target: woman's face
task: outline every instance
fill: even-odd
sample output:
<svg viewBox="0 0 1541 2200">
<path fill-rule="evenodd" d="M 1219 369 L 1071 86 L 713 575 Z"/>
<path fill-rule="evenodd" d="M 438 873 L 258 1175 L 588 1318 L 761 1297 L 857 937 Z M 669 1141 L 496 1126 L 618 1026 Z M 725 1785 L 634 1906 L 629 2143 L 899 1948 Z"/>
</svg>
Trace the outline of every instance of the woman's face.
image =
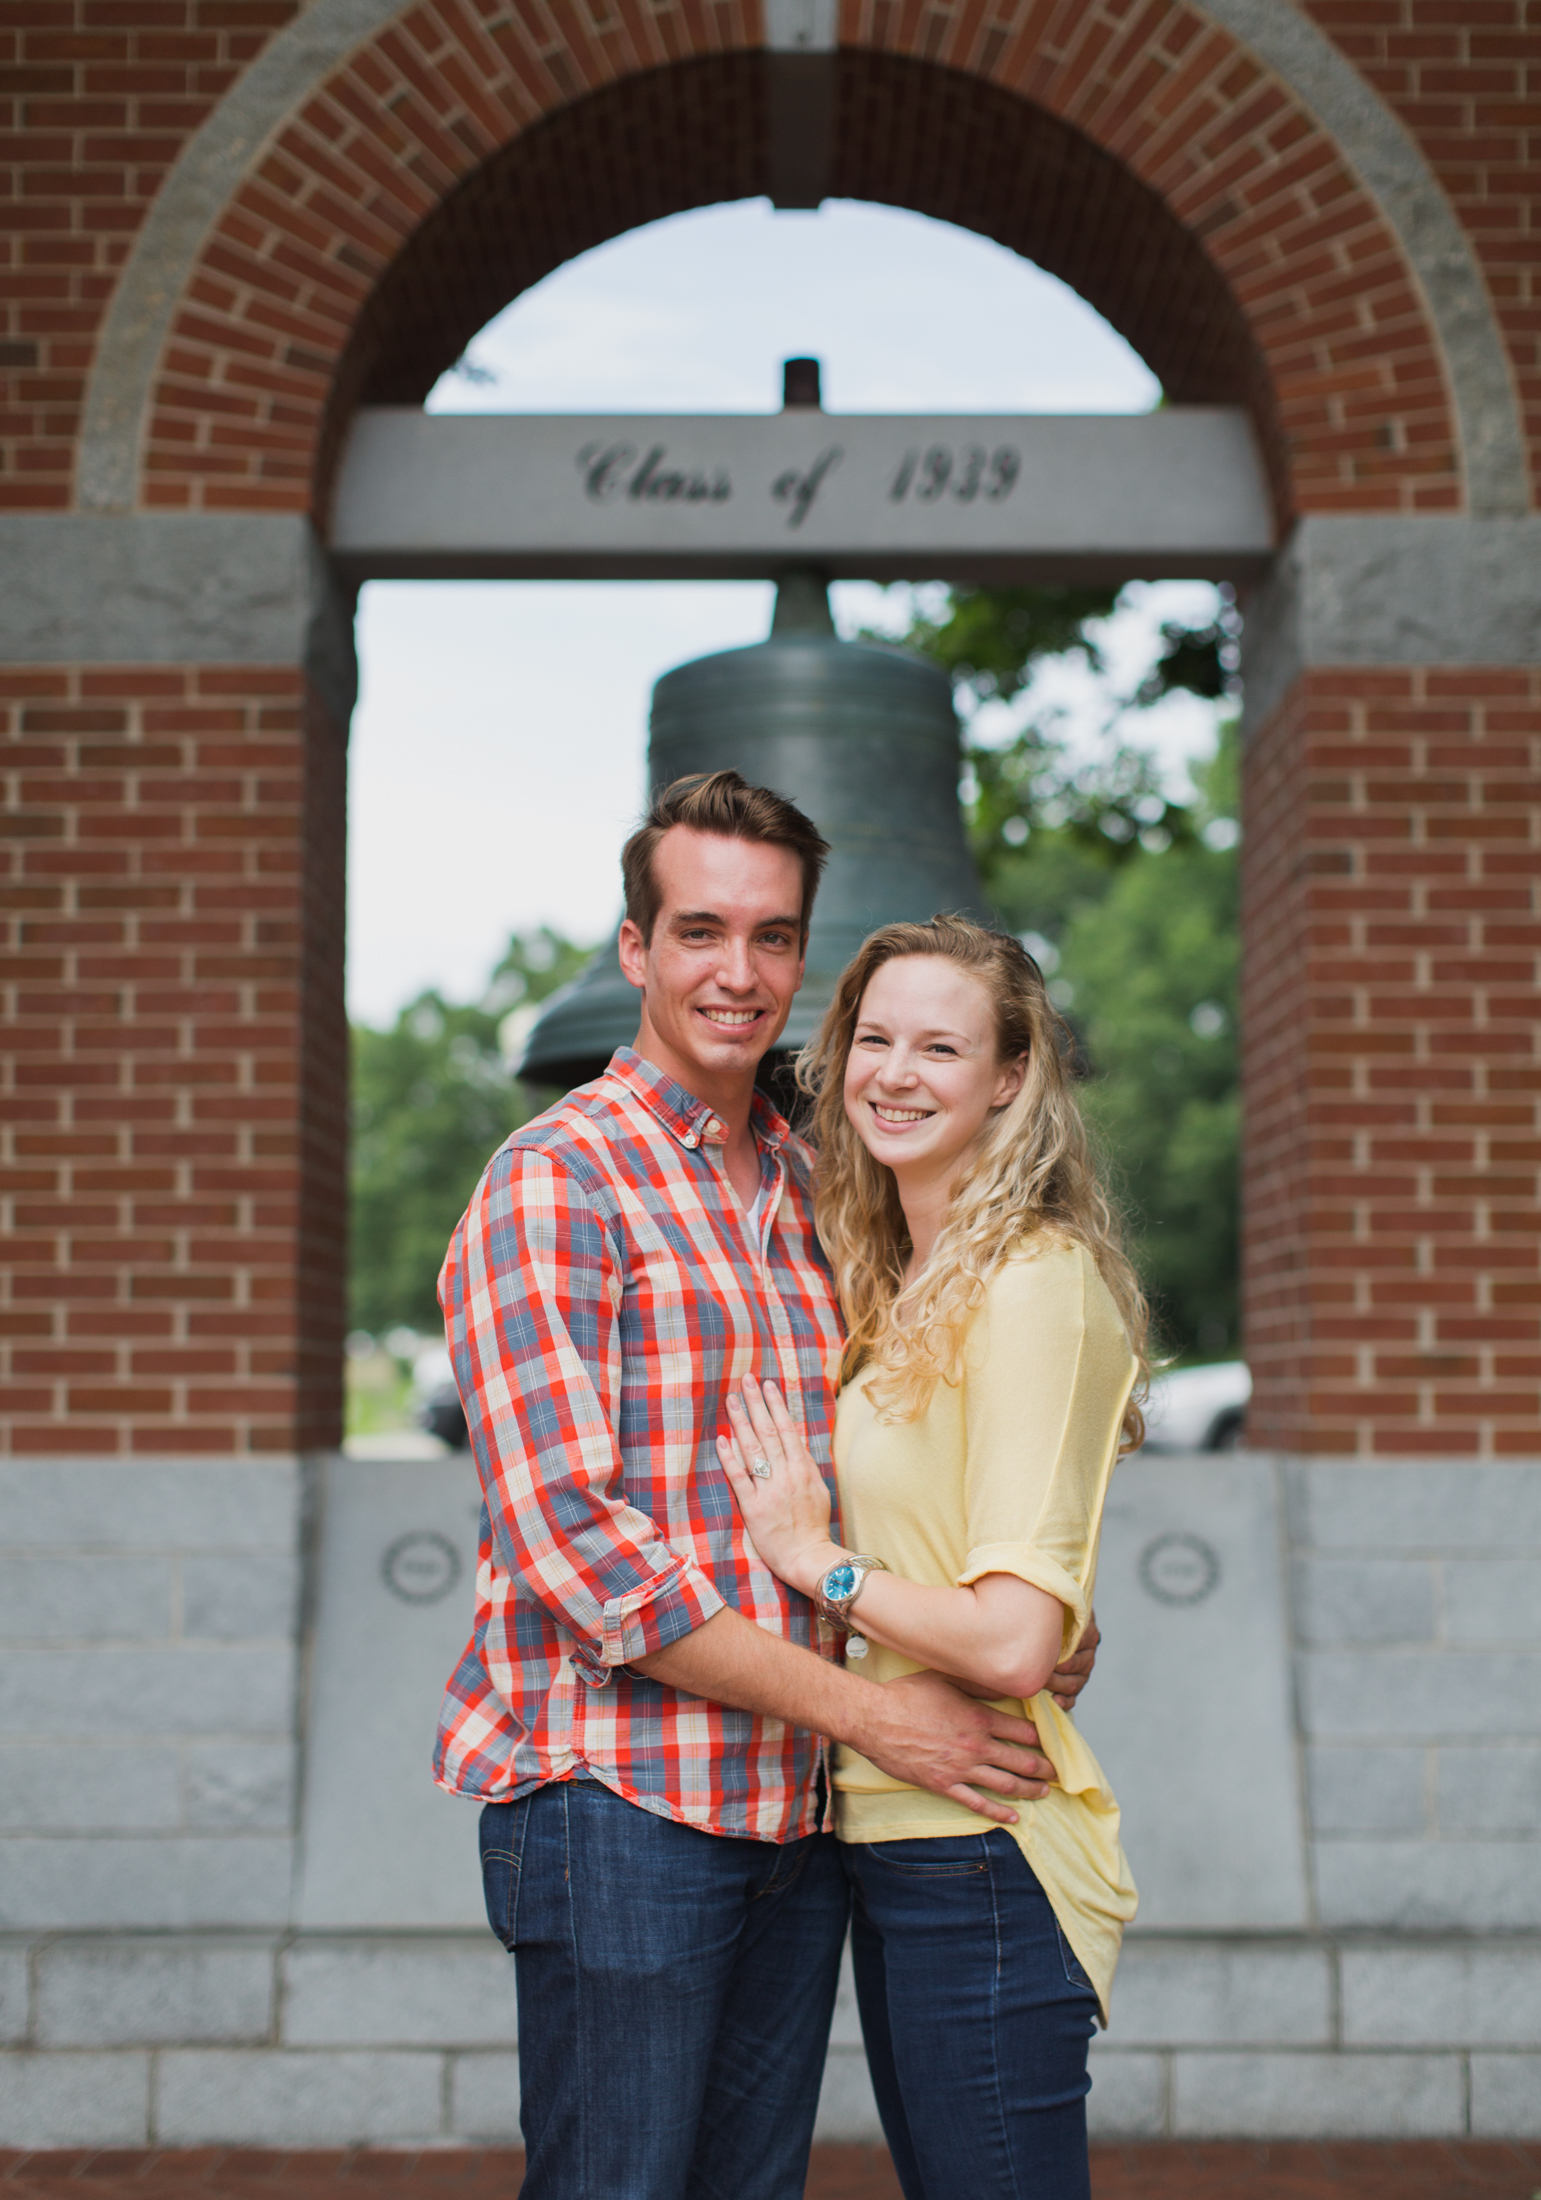
<svg viewBox="0 0 1541 2200">
<path fill-rule="evenodd" d="M 1024 1079 L 1024 1062 L 999 1062 L 994 1014 L 984 984 L 949 959 L 937 956 L 907 956 L 885 962 L 872 977 L 862 998 L 845 1076 L 845 1112 L 874 1158 L 900 1174 L 957 1174 L 994 1111 L 1014 1097 Z"/>
</svg>

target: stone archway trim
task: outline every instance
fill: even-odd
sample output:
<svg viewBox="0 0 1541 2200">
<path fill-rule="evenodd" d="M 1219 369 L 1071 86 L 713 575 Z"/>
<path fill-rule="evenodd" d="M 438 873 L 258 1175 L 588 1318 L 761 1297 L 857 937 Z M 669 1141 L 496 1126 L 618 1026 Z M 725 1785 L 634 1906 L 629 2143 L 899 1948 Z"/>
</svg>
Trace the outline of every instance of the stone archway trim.
<svg viewBox="0 0 1541 2200">
<path fill-rule="evenodd" d="M 1529 510 L 1527 452 L 1518 397 L 1484 277 L 1453 209 L 1411 135 L 1369 84 L 1290 0 L 1196 0 L 1202 12 L 1249 47 L 1325 125 L 1396 233 L 1419 285 L 1438 335 L 1459 424 L 1468 514 L 1475 518 L 1521 516 Z"/>
<path fill-rule="evenodd" d="M 220 214 L 260 153 L 294 110 L 351 52 L 400 14 L 400 0 L 317 0 L 273 39 L 190 141 L 158 194 L 130 254 L 104 320 L 83 416 L 77 502 L 86 511 L 125 512 L 137 504 L 141 447 L 155 376 L 179 300 Z M 1253 51 L 1334 138 L 1394 232 L 1422 289 L 1442 350 L 1460 429 L 1468 513 L 1475 517 L 1513 516 L 1529 509 L 1524 437 L 1505 349 L 1476 259 L 1439 184 L 1409 133 L 1323 34 L 1287 0 L 1202 0 L 1202 13 Z M 771 44 L 821 48 L 822 9 L 787 8 L 774 8 Z"/>
<path fill-rule="evenodd" d="M 137 505 L 141 443 L 155 377 L 179 300 L 211 232 L 246 174 L 287 117 L 355 50 L 401 13 L 401 0 L 316 0 L 275 37 L 237 81 L 185 147 L 153 202 L 123 270 L 102 326 L 82 419 L 77 504 L 102 513 L 130 511 Z"/>
</svg>

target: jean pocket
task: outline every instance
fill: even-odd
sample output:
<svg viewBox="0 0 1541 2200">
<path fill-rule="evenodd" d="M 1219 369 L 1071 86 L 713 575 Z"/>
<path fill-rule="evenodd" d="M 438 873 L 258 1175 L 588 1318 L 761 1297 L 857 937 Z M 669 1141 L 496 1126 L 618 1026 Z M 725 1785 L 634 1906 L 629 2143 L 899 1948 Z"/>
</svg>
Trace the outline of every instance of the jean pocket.
<svg viewBox="0 0 1541 2200">
<path fill-rule="evenodd" d="M 801 1877 L 810 1852 L 810 1842 L 828 1837 L 823 1835 L 813 1835 L 782 1845 L 778 1850 L 769 1877 L 751 1893 L 750 1900 L 757 1901 L 769 1896 L 779 1896 L 789 1891 Z"/>
<path fill-rule="evenodd" d="M 930 1877 L 968 1873 L 982 1873 L 989 1870 L 983 1835 L 961 1837 L 917 1838 L 874 1844 L 862 1844 L 862 1853 L 873 1861 L 895 1871 Z"/>
<path fill-rule="evenodd" d="M 520 1867 L 527 1814 L 527 1798 L 511 1803 L 490 1803 L 484 1806 L 478 1825 L 485 1905 L 489 1926 L 506 1950 L 512 1951 L 516 1942 Z"/>
<path fill-rule="evenodd" d="M 1096 1992 L 1056 1918 L 1055 1929 L 1065 1976 L 1068 1982 L 1092 1994 Z"/>
</svg>

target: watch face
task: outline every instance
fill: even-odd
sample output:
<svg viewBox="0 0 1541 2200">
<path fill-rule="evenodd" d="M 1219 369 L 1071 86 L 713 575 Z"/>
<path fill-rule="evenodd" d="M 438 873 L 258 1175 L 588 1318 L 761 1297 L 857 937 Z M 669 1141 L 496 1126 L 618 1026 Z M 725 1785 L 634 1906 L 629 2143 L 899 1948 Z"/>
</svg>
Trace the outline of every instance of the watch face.
<svg viewBox="0 0 1541 2200">
<path fill-rule="evenodd" d="M 852 1594 L 857 1584 L 857 1573 L 855 1567 L 848 1563 L 843 1563 L 831 1569 L 825 1578 L 823 1586 L 824 1595 L 830 1602 L 836 1602 Z"/>
</svg>

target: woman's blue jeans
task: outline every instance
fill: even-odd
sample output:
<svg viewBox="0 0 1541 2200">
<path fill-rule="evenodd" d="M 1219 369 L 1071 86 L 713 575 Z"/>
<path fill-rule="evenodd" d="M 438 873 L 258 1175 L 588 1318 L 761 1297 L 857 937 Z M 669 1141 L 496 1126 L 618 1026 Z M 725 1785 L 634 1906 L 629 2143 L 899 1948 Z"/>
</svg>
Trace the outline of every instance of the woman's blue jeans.
<svg viewBox="0 0 1541 2200">
<path fill-rule="evenodd" d="M 848 1845 L 841 1850 L 854 1891 L 853 1950 L 862 2025 L 878 2108 L 906 2200 L 1089 2200 L 1085 2108 L 1088 2051 L 1096 2014 L 1096 1997 L 1063 1935 L 1042 1887 L 1009 1832 L 995 1829 L 977 1835 Z"/>
<path fill-rule="evenodd" d="M 849 1905 L 838 1845 L 828 1833 L 781 1844 L 713 1835 L 648 1813 L 591 1779 L 549 1784 L 514 1802 L 486 1806 L 480 1819 L 483 1878 L 490 1923 L 516 1960 L 522 2124 L 528 2155 L 522 2200 L 802 2200 Z"/>
</svg>

